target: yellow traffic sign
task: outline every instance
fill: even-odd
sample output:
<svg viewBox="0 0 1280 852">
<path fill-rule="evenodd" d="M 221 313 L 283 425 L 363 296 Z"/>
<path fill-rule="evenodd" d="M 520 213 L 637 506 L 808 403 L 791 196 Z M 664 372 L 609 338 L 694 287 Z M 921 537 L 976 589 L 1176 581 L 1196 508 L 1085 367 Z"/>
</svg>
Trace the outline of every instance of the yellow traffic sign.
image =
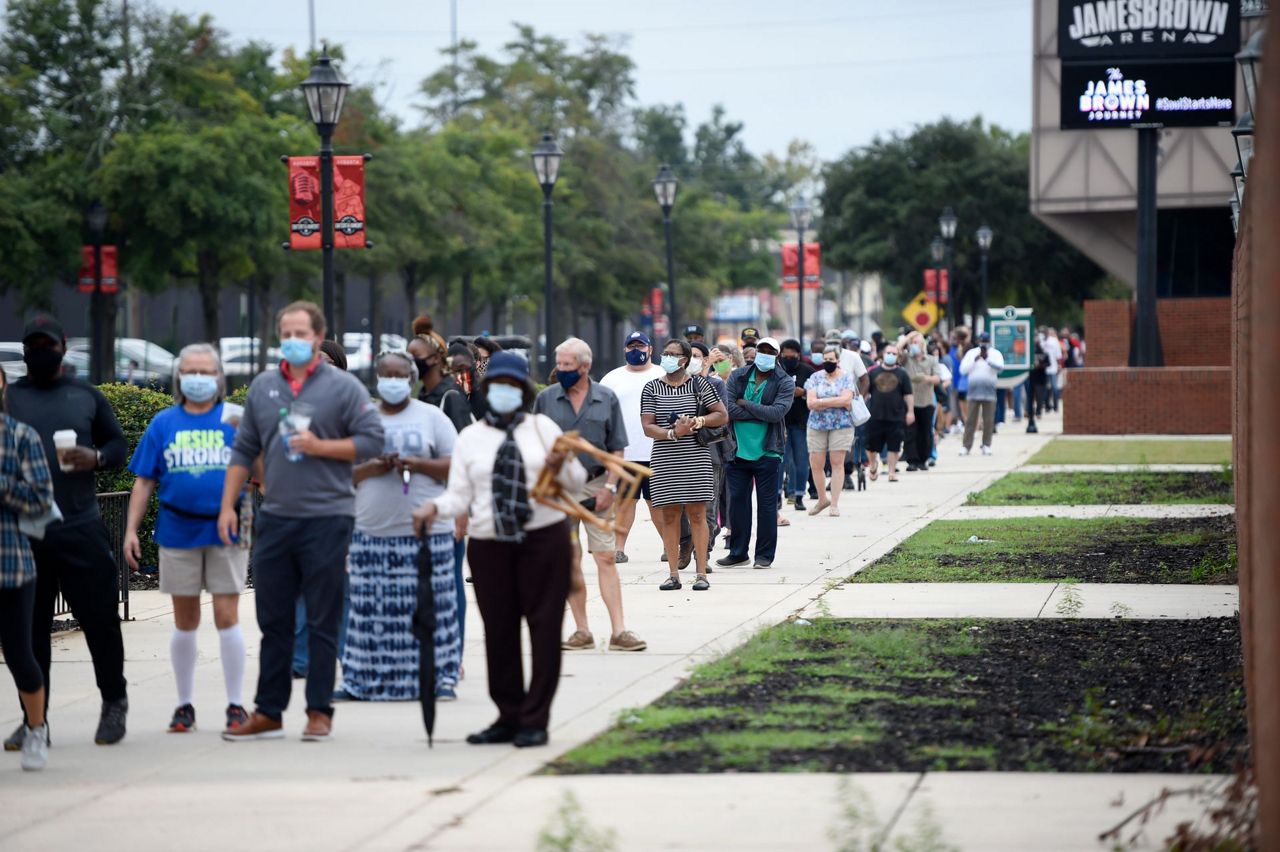
<svg viewBox="0 0 1280 852">
<path fill-rule="evenodd" d="M 922 333 L 927 333 L 937 324 L 939 317 L 939 311 L 937 303 L 922 291 L 908 303 L 902 312 L 903 318 L 913 327 Z"/>
</svg>

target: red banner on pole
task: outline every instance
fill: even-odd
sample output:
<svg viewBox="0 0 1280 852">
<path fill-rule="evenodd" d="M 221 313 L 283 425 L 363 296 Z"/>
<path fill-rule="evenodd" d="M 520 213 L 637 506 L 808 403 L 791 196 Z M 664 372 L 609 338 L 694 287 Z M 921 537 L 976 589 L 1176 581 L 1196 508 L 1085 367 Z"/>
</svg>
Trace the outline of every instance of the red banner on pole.
<svg viewBox="0 0 1280 852">
<path fill-rule="evenodd" d="M 318 156 L 289 157 L 290 247 L 294 250 L 309 250 L 322 248 L 320 234 L 322 207 Z M 364 156 L 334 156 L 334 248 L 365 248 Z"/>
<path fill-rule="evenodd" d="M 782 260 L 782 289 L 797 289 L 797 281 L 799 273 L 799 254 L 797 244 L 783 244 L 781 248 Z M 819 243 L 805 243 L 805 289 L 821 289 L 821 251 Z"/>
<path fill-rule="evenodd" d="M 949 302 L 949 279 L 947 269 L 939 270 L 929 268 L 924 270 L 924 289 L 925 295 L 939 304 L 944 305 Z M 941 283 L 941 289 L 938 288 L 939 272 Z"/>
<path fill-rule="evenodd" d="M 102 245 L 101 250 L 101 293 L 119 293 L 118 262 L 118 248 L 114 245 Z M 94 245 L 83 245 L 81 253 L 81 266 L 78 278 L 78 292 L 89 294 L 95 290 Z"/>
</svg>

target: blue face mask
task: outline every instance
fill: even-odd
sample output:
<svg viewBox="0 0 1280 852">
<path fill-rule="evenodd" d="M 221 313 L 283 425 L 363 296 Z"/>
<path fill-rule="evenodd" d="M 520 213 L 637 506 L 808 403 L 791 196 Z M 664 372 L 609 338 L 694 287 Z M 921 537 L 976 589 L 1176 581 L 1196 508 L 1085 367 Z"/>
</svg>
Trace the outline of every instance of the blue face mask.
<svg viewBox="0 0 1280 852">
<path fill-rule="evenodd" d="M 195 374 L 184 374 L 179 377 L 179 386 L 184 397 L 194 402 L 201 403 L 211 400 L 216 394 L 218 389 L 218 382 L 216 377 L 207 375 Z"/>
<path fill-rule="evenodd" d="M 489 408 L 499 415 L 506 415 L 515 412 L 522 406 L 524 399 L 523 389 L 502 383 L 491 382 L 488 387 L 486 395 Z"/>
<path fill-rule="evenodd" d="M 661 365 L 664 371 L 668 374 L 672 374 L 680 370 L 680 357 L 678 356 L 664 354 L 661 361 Z"/>
<path fill-rule="evenodd" d="M 754 364 L 758 371 L 767 372 L 771 372 L 775 369 L 776 363 L 776 356 L 771 354 L 757 352 Z"/>
<path fill-rule="evenodd" d="M 649 362 L 649 354 L 643 349 L 628 349 L 625 353 L 625 359 L 627 363 L 633 366 L 641 366 Z"/>
<path fill-rule="evenodd" d="M 577 369 L 569 371 L 563 370 L 557 370 L 556 374 L 558 382 L 565 391 L 568 391 L 580 381 L 582 375 Z"/>
<path fill-rule="evenodd" d="M 884 364 L 890 366 L 892 366 L 896 364 L 898 357 L 896 353 L 886 353 L 883 358 Z"/>
<path fill-rule="evenodd" d="M 909 348 L 910 354 L 913 356 L 919 355 L 921 351 L 920 345 L 915 344 L 911 344 Z"/>
<path fill-rule="evenodd" d="M 398 405 L 408 398 L 410 391 L 410 382 L 408 378 L 398 377 L 379 377 L 377 381 L 377 390 L 379 398 L 390 405 Z"/>
<path fill-rule="evenodd" d="M 311 362 L 314 352 L 311 342 L 297 338 L 289 338 L 281 342 L 281 353 L 285 360 L 292 366 L 303 366 Z"/>
</svg>

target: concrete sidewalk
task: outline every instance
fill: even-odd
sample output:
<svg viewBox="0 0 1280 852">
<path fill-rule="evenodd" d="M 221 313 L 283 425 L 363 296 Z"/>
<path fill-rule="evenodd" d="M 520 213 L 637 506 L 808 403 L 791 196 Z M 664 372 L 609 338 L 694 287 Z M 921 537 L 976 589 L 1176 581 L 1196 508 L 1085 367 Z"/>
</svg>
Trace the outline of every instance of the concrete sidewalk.
<svg viewBox="0 0 1280 852">
<path fill-rule="evenodd" d="M 772 570 L 718 570 L 707 593 L 656 591 L 667 567 L 658 561 L 660 546 L 643 508 L 622 571 L 629 626 L 650 642 L 650 651 L 637 654 L 591 652 L 566 655 L 549 749 L 466 746 L 463 736 L 491 722 L 495 714 L 486 694 L 481 621 L 472 606 L 459 701 L 441 706 L 435 749 L 427 750 L 417 704 L 339 704 L 333 743 L 307 744 L 297 740 L 303 721 L 298 683 L 282 741 L 228 745 L 218 738 L 225 701 L 212 624 L 203 625 L 196 694 L 200 729 L 189 736 L 164 733 L 175 697 L 167 655 L 172 622 L 167 600 L 155 593 L 134 596 L 136 620 L 124 626 L 131 707 L 129 736 L 118 747 L 95 747 L 91 741 L 99 704 L 82 635 L 62 635 L 55 641 L 51 717 L 54 746 L 47 772 L 22 774 L 15 755 L 0 755 L 0 845 L 7 850 L 62 850 L 90 845 L 95 850 L 235 849 L 284 850 L 530 849 L 567 788 L 579 791 L 594 823 L 620 828 L 620 848 L 831 848 L 829 830 L 840 822 L 839 776 L 681 776 L 559 779 L 533 776 L 547 761 L 602 731 L 625 708 L 647 704 L 677 684 L 691 666 L 730 650 L 758 629 L 806 609 L 836 578 L 846 577 L 1025 460 L 1054 436 L 1056 421 L 1037 436 L 1010 429 L 997 436 L 994 455 L 957 458 L 954 438 L 942 443 L 938 468 L 842 497 L 842 518 L 813 517 L 785 508 L 792 525 L 781 530 L 778 557 Z M 957 777 L 867 776 L 854 778 L 892 831 L 907 830 L 927 797 L 947 841 L 968 848 L 1098 848 L 1087 840 L 1117 816 L 1107 803 L 1122 795 L 1131 803 L 1177 778 L 1109 775 L 1103 784 L 1078 777 L 987 775 L 960 785 Z M 0 677 L 0 729 L 6 734 L 20 720 L 12 682 Z M 258 641 L 249 594 L 241 604 L 252 655 L 244 693 L 251 705 Z M 604 609 L 593 589 L 590 608 L 597 639 L 608 635 Z"/>
</svg>

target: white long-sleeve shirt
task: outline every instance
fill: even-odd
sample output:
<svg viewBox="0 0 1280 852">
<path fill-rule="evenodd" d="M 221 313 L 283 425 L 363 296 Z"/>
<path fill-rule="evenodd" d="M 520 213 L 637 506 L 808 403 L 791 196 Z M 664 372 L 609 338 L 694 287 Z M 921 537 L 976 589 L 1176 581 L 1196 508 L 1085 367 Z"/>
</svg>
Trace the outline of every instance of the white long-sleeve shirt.
<svg viewBox="0 0 1280 852">
<path fill-rule="evenodd" d="M 467 513 L 470 517 L 469 534 L 478 539 L 495 538 L 492 480 L 496 456 L 505 438 L 506 433 L 479 420 L 460 432 L 453 449 L 447 489 L 435 502 L 439 516 L 447 518 Z M 513 433 L 523 459 L 527 488 L 532 489 L 543 469 L 546 455 L 562 430 L 546 415 L 528 414 Z M 587 472 L 574 454 L 570 454 L 557 478 L 569 490 L 580 489 L 587 481 Z M 565 514 L 531 499 L 532 516 L 525 526 L 526 531 L 550 526 L 564 519 Z"/>
<path fill-rule="evenodd" d="M 967 396 L 969 400 L 980 401 L 996 400 L 996 379 L 1004 366 L 1003 355 L 998 349 L 988 346 L 985 359 L 979 359 L 980 347 L 974 347 L 966 353 L 960 365 L 960 373 L 969 377 Z"/>
</svg>

